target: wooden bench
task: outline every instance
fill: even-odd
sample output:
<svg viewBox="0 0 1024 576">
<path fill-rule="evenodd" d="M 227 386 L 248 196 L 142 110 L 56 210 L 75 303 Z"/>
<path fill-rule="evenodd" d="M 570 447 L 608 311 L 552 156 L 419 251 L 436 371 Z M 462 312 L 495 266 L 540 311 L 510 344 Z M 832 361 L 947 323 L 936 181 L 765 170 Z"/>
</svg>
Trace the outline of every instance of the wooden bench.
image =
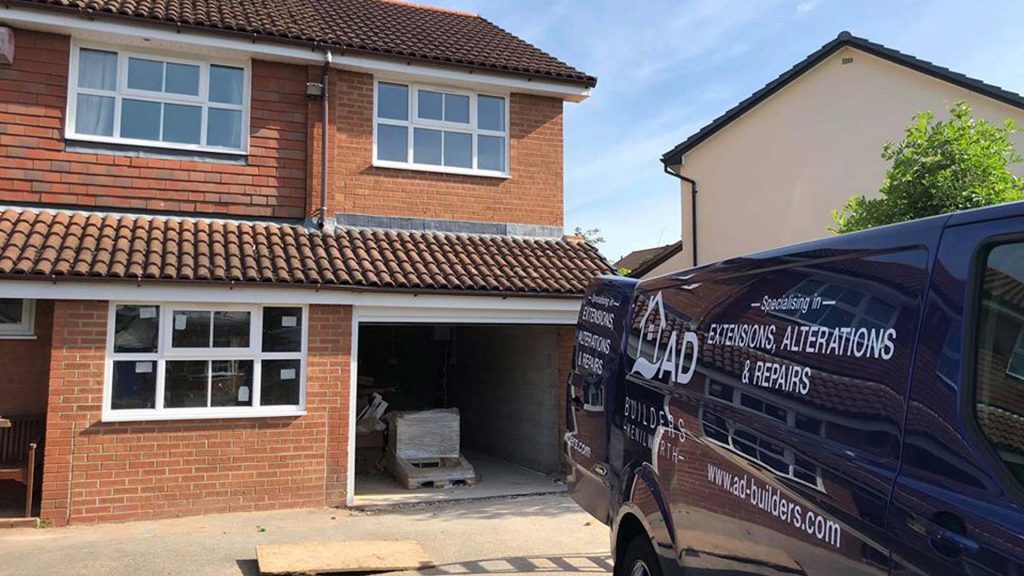
<svg viewBox="0 0 1024 576">
<path fill-rule="evenodd" d="M 0 480 L 12 480 L 24 484 L 26 489 L 25 517 L 32 517 L 32 504 L 37 464 L 42 454 L 39 448 L 45 433 L 45 416 L 41 415 L 31 416 L 8 416 L 4 418 L 10 422 L 10 427 L 0 428 Z"/>
</svg>

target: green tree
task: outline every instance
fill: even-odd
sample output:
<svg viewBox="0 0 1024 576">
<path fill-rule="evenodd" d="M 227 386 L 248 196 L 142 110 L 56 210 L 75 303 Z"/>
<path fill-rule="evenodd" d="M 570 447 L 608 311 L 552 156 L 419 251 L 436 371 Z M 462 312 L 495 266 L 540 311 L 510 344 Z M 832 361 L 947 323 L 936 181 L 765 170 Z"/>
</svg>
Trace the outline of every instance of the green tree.
<svg viewBox="0 0 1024 576">
<path fill-rule="evenodd" d="M 1020 129 L 1009 119 L 1001 126 L 971 117 L 971 107 L 961 100 L 950 108 L 951 118 L 937 122 L 930 110 L 918 113 L 906 130 L 906 137 L 899 143 L 888 142 L 883 148 L 882 158 L 892 163 L 880 189 L 881 197 L 869 199 L 862 195 L 852 196 L 840 210 L 833 210 L 832 216 L 835 226 L 828 229 L 836 233 L 843 233 L 945 213 L 1024 199 L 1024 179 L 1014 176 L 1009 167 L 1024 160 L 1015 150 L 1010 137 Z"/>
</svg>

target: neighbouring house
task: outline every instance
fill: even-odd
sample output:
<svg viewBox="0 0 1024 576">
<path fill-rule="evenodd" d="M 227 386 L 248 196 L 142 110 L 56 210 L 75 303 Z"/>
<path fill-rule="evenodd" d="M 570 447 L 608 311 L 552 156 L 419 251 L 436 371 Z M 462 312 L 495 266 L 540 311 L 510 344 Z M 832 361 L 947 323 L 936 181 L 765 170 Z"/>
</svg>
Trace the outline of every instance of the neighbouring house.
<svg viewBox="0 0 1024 576">
<path fill-rule="evenodd" d="M 632 251 L 621 258 L 612 265 L 618 271 L 632 277 L 640 278 L 676 254 L 681 248 L 682 242 L 678 241 L 671 244 Z"/>
<path fill-rule="evenodd" d="M 510 462 L 542 472 L 557 472 L 575 319 L 589 278 L 612 270 L 592 245 L 563 236 L 563 104 L 585 100 L 597 81 L 476 15 L 385 0 L 175 1 L 10 0 L 0 8 L 0 420 L 45 422 L 37 515 L 55 525 L 290 507 L 353 504 L 357 489 L 357 414 L 376 392 L 398 411 L 457 406 L 462 416 L 462 447 L 489 462 Z M 379 436 L 366 449 L 380 454 Z"/>
<path fill-rule="evenodd" d="M 888 166 L 880 156 L 886 141 L 899 141 L 915 113 L 930 109 L 940 118 L 948 117 L 948 107 L 961 99 L 971 104 L 976 116 L 1000 123 L 1009 118 L 1024 126 L 1024 97 L 845 32 L 670 150 L 660 158 L 667 170 L 681 177 L 682 247 L 676 255 L 645 273 L 649 277 L 728 258 L 825 236 L 832 222 L 831 211 L 841 207 L 854 194 L 877 195 Z M 1017 134 L 1018 148 L 1024 151 L 1024 135 Z"/>
</svg>

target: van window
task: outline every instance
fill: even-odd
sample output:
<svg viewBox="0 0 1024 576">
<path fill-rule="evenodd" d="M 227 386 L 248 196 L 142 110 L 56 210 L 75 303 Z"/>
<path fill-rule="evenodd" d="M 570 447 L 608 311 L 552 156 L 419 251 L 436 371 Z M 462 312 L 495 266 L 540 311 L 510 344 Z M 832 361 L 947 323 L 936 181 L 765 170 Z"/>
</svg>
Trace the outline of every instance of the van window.
<svg viewBox="0 0 1024 576">
<path fill-rule="evenodd" d="M 986 438 L 1020 484 L 1024 486 L 1024 242 L 999 245 L 989 252 L 982 272 L 975 375 L 976 388 L 975 397 L 977 421 Z"/>
</svg>

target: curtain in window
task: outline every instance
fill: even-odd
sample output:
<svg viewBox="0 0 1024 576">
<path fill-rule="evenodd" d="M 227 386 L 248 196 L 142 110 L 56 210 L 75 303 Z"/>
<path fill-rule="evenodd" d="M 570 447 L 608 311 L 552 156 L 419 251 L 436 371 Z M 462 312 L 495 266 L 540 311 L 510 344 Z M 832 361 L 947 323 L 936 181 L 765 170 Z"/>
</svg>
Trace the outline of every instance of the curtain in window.
<svg viewBox="0 0 1024 576">
<path fill-rule="evenodd" d="M 82 49 L 79 58 L 79 87 L 112 91 L 116 89 L 117 53 Z"/>
</svg>

